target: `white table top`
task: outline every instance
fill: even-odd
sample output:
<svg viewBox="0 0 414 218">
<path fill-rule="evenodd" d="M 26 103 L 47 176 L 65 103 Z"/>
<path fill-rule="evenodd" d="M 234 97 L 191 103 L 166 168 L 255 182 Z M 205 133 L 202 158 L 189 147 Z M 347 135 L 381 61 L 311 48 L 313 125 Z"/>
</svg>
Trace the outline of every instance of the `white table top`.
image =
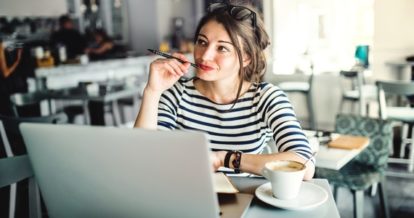
<svg viewBox="0 0 414 218">
<path fill-rule="evenodd" d="M 319 149 L 318 153 L 316 157 L 316 166 L 318 167 L 331 169 L 338 170 L 340 169 L 356 156 L 364 149 L 366 148 L 368 144 L 366 144 L 366 145 L 358 149 L 352 149 L 350 150 L 346 149 L 330 148 L 326 145 L 323 145 L 319 147 Z"/>
<path fill-rule="evenodd" d="M 340 169 L 365 149 L 369 144 L 368 143 L 361 147 L 357 149 L 347 149 L 331 148 L 326 145 L 319 145 L 314 143 L 320 143 L 316 140 L 311 139 L 314 135 L 315 132 L 306 130 L 305 133 L 308 137 L 312 147 L 315 150 L 317 150 L 316 159 L 316 167 L 326 168 L 331 169 L 338 170 Z M 340 135 L 338 134 L 332 134 L 330 139 L 334 139 Z"/>
</svg>

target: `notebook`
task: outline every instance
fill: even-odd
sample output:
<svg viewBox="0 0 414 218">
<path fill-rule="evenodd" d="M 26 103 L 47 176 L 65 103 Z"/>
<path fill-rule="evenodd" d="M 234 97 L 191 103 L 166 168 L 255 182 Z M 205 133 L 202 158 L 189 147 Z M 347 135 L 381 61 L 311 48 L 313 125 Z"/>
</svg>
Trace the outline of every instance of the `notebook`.
<svg viewBox="0 0 414 218">
<path fill-rule="evenodd" d="M 150 131 L 150 130 L 70 125 L 61 125 L 22 123 L 20 127 L 34 171 L 35 176 L 39 186 L 50 217 L 218 217 L 221 209 L 224 217 L 232 217 L 228 210 L 219 208 L 217 195 L 214 189 L 212 172 L 206 135 L 198 132 L 168 131 Z M 245 196 L 238 194 L 232 194 L 236 199 L 231 205 L 239 207 L 238 214 L 243 214 L 249 206 L 252 196 Z"/>
<path fill-rule="evenodd" d="M 345 135 L 341 135 L 339 136 L 328 143 L 328 146 L 333 148 L 348 149 L 358 149 L 365 146 L 369 143 L 369 138 L 360 136 Z"/>
<path fill-rule="evenodd" d="M 240 192 L 234 186 L 226 175 L 222 172 L 218 172 L 213 175 L 213 183 L 214 189 L 216 193 L 225 193 L 227 194 L 236 193 Z"/>
</svg>

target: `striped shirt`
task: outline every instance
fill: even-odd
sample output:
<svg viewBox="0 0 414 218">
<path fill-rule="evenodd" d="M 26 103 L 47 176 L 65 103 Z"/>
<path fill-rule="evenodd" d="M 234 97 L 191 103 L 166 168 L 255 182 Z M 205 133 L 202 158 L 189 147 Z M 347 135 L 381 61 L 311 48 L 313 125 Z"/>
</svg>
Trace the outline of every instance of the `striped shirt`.
<svg viewBox="0 0 414 218">
<path fill-rule="evenodd" d="M 196 90 L 192 79 L 180 80 L 172 87 L 163 93 L 160 100 L 158 110 L 158 129 L 163 130 L 172 130 L 176 129 L 185 130 L 193 130 L 202 131 L 208 134 L 212 151 L 223 150 L 237 150 L 247 153 L 257 154 L 261 152 L 269 140 L 273 137 L 276 147 L 279 152 L 291 151 L 306 159 L 310 157 L 312 152 L 307 139 L 303 132 L 290 103 L 285 93 L 277 87 L 271 84 L 264 82 L 252 85 L 247 92 L 243 94 L 232 109 L 233 103 L 227 104 L 218 104 L 211 101 Z"/>
</svg>

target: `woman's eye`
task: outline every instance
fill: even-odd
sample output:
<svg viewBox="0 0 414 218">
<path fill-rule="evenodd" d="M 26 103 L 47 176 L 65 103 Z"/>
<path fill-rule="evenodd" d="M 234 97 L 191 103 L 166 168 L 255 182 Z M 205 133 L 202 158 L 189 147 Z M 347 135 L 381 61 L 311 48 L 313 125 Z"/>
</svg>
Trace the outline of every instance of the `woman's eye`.
<svg viewBox="0 0 414 218">
<path fill-rule="evenodd" d="M 219 46 L 218 49 L 220 52 L 229 52 L 230 50 L 224 46 Z"/>
<path fill-rule="evenodd" d="M 205 41 L 201 39 L 197 39 L 196 41 L 196 45 L 199 45 L 203 46 L 207 44 L 206 41 Z"/>
</svg>

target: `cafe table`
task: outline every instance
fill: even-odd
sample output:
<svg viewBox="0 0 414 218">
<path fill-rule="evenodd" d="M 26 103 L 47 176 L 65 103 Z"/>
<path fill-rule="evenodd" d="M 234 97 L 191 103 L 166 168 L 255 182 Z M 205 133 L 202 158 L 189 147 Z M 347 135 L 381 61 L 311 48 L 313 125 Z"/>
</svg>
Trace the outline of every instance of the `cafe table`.
<svg viewBox="0 0 414 218">
<path fill-rule="evenodd" d="M 340 216 L 336 205 L 332 195 L 328 181 L 325 179 L 314 179 L 305 182 L 312 183 L 322 188 L 326 191 L 328 195 L 328 199 L 322 204 L 318 206 L 311 208 L 301 210 L 300 208 L 297 210 L 290 210 L 278 208 L 263 202 L 255 196 L 252 201 L 250 206 L 246 212 L 245 217 L 257 218 L 258 217 L 267 217 L 290 218 L 304 217 L 309 218 L 339 218 Z M 250 194 L 255 195 L 255 190 L 261 185 L 269 181 L 261 177 L 229 177 L 234 186 L 242 193 L 246 193 Z"/>
<path fill-rule="evenodd" d="M 85 119 L 86 124 L 90 124 L 90 113 L 88 105 L 89 102 L 97 102 L 103 105 L 109 103 L 111 104 L 112 108 L 112 113 L 114 117 L 114 122 L 116 126 L 121 125 L 120 111 L 119 110 L 118 100 L 128 98 L 132 99 L 133 106 L 137 108 L 138 106 L 138 101 L 141 91 L 141 87 L 123 87 L 122 89 L 116 90 L 110 90 L 102 92 L 99 91 L 95 92 L 89 92 L 84 88 L 73 88 L 57 90 L 50 90 L 46 93 L 50 99 L 61 100 L 81 100 L 84 113 Z"/>
<path fill-rule="evenodd" d="M 339 170 L 350 161 L 359 154 L 369 145 L 369 141 L 360 147 L 355 149 L 346 149 L 334 148 L 330 147 L 326 144 L 319 144 L 319 140 L 315 137 L 316 132 L 309 130 L 304 130 L 305 134 L 308 138 L 310 142 L 312 148 L 316 148 L 314 149 L 317 150 L 316 159 L 316 167 L 325 168 L 336 170 Z M 340 136 L 340 134 L 332 133 L 330 135 L 330 141 Z"/>
</svg>

